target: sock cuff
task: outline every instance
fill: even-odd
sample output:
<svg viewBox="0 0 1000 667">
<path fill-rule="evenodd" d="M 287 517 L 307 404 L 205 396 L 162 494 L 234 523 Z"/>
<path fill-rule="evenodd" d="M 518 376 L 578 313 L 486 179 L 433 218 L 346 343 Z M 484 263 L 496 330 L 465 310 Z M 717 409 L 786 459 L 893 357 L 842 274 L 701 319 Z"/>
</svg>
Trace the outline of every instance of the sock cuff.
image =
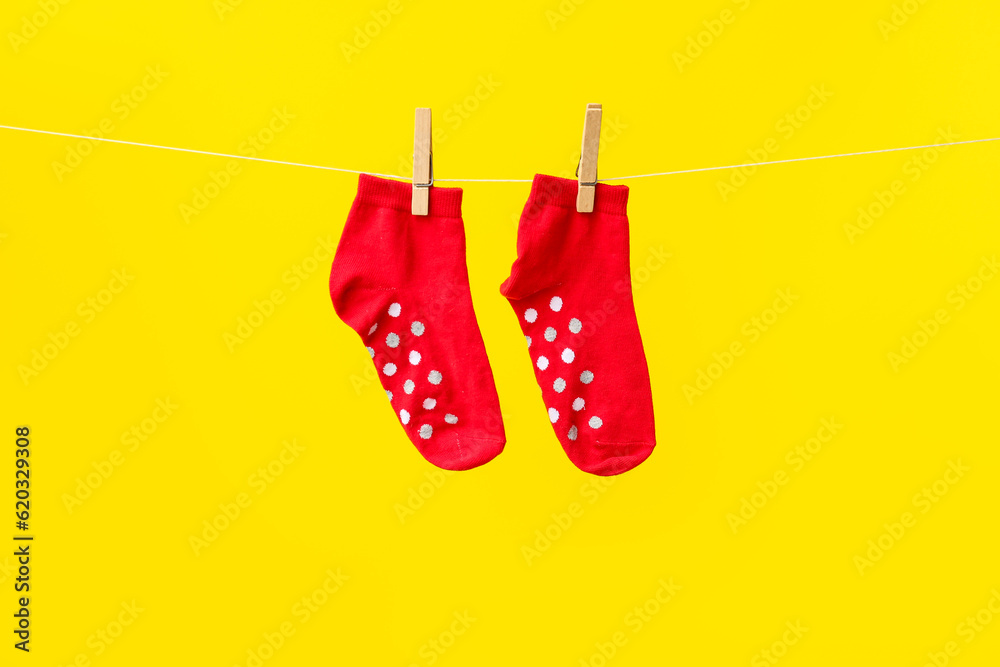
<svg viewBox="0 0 1000 667">
<path fill-rule="evenodd" d="M 410 212 L 412 199 L 412 183 L 387 179 L 367 174 L 360 174 L 355 202 L 382 208 L 387 208 Z M 433 186 L 430 188 L 429 209 L 429 216 L 461 218 L 462 188 L 444 188 Z"/>
<path fill-rule="evenodd" d="M 535 207 L 553 206 L 576 209 L 578 185 L 577 180 L 537 174 L 533 178 L 530 195 L 525 210 L 530 210 Z M 627 215 L 628 186 L 598 183 L 596 189 L 594 211 L 614 215 Z"/>
</svg>

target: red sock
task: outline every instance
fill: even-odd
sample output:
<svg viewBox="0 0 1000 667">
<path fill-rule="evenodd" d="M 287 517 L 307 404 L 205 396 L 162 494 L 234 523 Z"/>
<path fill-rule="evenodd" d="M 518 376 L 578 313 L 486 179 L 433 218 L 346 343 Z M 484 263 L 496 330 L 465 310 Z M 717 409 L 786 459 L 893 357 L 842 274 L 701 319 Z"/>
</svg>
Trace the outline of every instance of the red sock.
<svg viewBox="0 0 1000 667">
<path fill-rule="evenodd" d="M 629 237 L 626 210 L 628 187 L 597 185 L 594 213 L 576 213 L 577 181 L 536 174 L 519 224 L 517 244 L 518 256 L 500 290 L 513 306 L 528 343 L 529 353 L 555 433 L 571 461 L 582 470 L 599 475 L 615 475 L 635 467 L 649 456 L 655 445 L 654 422 L 648 371 L 633 305 L 629 269 Z"/>
<path fill-rule="evenodd" d="M 330 277 L 330 293 L 337 315 L 361 336 L 396 415 L 412 442 L 427 460 L 443 469 L 466 470 L 486 463 L 502 451 L 505 437 L 494 381 L 472 305 L 465 255 L 465 239 L 461 210 L 462 189 L 432 187 L 428 216 L 411 216 L 411 184 L 361 174 L 357 193 L 339 242 Z"/>
</svg>

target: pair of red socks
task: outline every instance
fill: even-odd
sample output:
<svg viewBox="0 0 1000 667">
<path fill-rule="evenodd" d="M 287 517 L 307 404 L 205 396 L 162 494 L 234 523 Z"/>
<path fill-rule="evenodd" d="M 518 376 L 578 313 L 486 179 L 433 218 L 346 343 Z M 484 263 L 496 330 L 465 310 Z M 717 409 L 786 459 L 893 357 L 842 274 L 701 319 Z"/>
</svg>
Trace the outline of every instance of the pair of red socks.
<svg viewBox="0 0 1000 667">
<path fill-rule="evenodd" d="M 357 193 L 341 237 L 331 271 L 330 292 L 337 315 L 361 336 L 398 420 L 420 453 L 433 464 L 449 470 L 465 470 L 487 463 L 502 451 L 506 440 L 495 384 L 473 308 L 468 277 L 460 188 L 430 188 L 429 216 L 415 216 L 410 213 L 412 185 L 361 174 Z M 635 467 L 649 456 L 656 442 L 648 371 L 633 305 L 629 270 L 628 187 L 598 184 L 593 213 L 576 212 L 577 181 L 536 174 L 519 224 L 516 262 L 500 289 L 517 314 L 551 426 L 568 457 L 580 470 L 599 475 L 616 475 Z"/>
</svg>

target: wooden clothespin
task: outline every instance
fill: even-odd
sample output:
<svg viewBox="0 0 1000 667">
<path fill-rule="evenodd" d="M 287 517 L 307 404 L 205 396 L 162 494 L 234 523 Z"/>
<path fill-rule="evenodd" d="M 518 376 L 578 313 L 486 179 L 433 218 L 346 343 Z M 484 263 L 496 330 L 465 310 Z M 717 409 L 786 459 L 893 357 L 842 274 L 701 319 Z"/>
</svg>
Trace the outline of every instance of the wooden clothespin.
<svg viewBox="0 0 1000 667">
<path fill-rule="evenodd" d="M 586 111 L 580 160 L 577 171 L 578 183 L 577 211 L 583 213 L 593 212 L 597 180 L 597 161 L 599 149 L 602 114 L 602 104 L 588 104 Z"/>
<path fill-rule="evenodd" d="M 416 108 L 415 121 L 412 202 L 411 201 L 411 214 L 424 216 L 428 215 L 430 189 L 433 183 L 432 146 L 431 139 L 432 135 L 431 108 Z"/>
</svg>

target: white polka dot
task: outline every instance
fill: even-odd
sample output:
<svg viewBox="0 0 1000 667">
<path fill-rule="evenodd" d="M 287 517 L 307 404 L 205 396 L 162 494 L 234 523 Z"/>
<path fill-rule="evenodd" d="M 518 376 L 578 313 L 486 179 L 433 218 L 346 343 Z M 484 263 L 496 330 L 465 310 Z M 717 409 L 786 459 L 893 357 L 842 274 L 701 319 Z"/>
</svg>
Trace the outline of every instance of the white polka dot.
<svg viewBox="0 0 1000 667">
<path fill-rule="evenodd" d="M 459 421 L 456 415 L 449 413 L 445 415 L 445 421 L 450 424 L 455 424 Z"/>
<path fill-rule="evenodd" d="M 549 307 L 555 312 L 559 312 L 561 310 L 563 303 L 562 299 L 558 296 L 554 296 L 550 301 Z"/>
<path fill-rule="evenodd" d="M 386 393 L 389 401 L 392 401 L 393 397 L 392 391 L 386 390 Z"/>
<path fill-rule="evenodd" d="M 374 350 L 372 347 L 368 347 L 366 348 L 371 358 L 374 358 L 374 354 L 375 354 Z"/>
<path fill-rule="evenodd" d="M 592 416 L 588 422 L 589 426 L 594 429 L 600 428 L 604 424 L 600 417 Z"/>
<path fill-rule="evenodd" d="M 594 374 L 588 370 L 586 370 L 581 373 L 580 377 L 580 381 L 585 384 L 588 384 L 592 382 L 594 378 Z"/>
<path fill-rule="evenodd" d="M 378 324 L 376 323 L 372 325 L 368 333 L 369 335 L 375 332 L 378 326 Z"/>
<path fill-rule="evenodd" d="M 425 330 L 424 324 L 418 321 L 414 321 L 411 325 L 411 331 L 414 335 L 418 336 L 422 336 Z"/>
<path fill-rule="evenodd" d="M 548 415 L 551 423 L 556 423 L 559 418 L 559 412 L 554 408 L 550 407 L 548 410 Z"/>
<path fill-rule="evenodd" d="M 399 336 L 395 333 L 389 333 L 386 338 L 386 343 L 390 348 L 394 348 L 398 347 L 400 341 Z"/>
<path fill-rule="evenodd" d="M 573 350 L 569 348 L 565 348 L 561 354 L 561 359 L 566 363 L 571 363 L 575 358 L 575 354 Z"/>
<path fill-rule="evenodd" d="M 441 373 L 436 370 L 432 370 L 428 376 L 428 381 L 435 385 L 440 384 L 443 378 Z"/>
<path fill-rule="evenodd" d="M 567 436 L 569 440 L 574 441 L 577 439 L 578 433 L 578 429 L 574 424 L 569 430 Z"/>
<path fill-rule="evenodd" d="M 429 410 L 433 409 L 436 405 L 436 399 L 432 398 L 426 398 L 423 402 L 423 408 Z"/>
<path fill-rule="evenodd" d="M 401 307 L 399 303 L 394 303 L 389 306 L 388 310 L 388 314 L 392 317 L 398 317 L 401 311 Z"/>
<path fill-rule="evenodd" d="M 572 404 L 572 409 L 575 411 L 579 411 L 583 410 L 585 406 L 585 400 L 581 397 L 577 397 Z"/>
<path fill-rule="evenodd" d="M 530 348 L 532 343 L 532 340 L 530 336 L 525 336 L 527 343 L 527 347 Z"/>
<path fill-rule="evenodd" d="M 569 323 L 569 329 L 572 333 L 577 334 L 582 330 L 582 322 L 576 318 L 572 318 Z"/>
<path fill-rule="evenodd" d="M 409 379 L 404 382 L 404 392 L 407 394 L 411 394 L 415 388 L 415 383 Z"/>
<path fill-rule="evenodd" d="M 525 311 L 524 318 L 529 323 L 533 323 L 537 318 L 537 312 L 534 308 L 530 308 Z"/>
<path fill-rule="evenodd" d="M 559 377 L 553 382 L 553 387 L 555 391 L 561 393 L 566 387 L 566 382 L 563 378 Z"/>
<path fill-rule="evenodd" d="M 543 356 L 539 356 L 536 363 L 538 368 L 541 370 L 545 370 L 549 364 L 547 357 Z"/>
<path fill-rule="evenodd" d="M 422 439 L 429 439 L 433 432 L 433 428 L 427 424 L 423 424 L 419 430 L 419 434 Z"/>
<path fill-rule="evenodd" d="M 408 411 L 403 409 L 399 412 L 401 421 L 405 425 L 409 424 L 410 419 L 410 415 Z"/>
<path fill-rule="evenodd" d="M 557 334 L 556 330 L 552 327 L 547 327 L 544 333 L 544 339 L 549 342 L 553 342 L 556 338 Z"/>
<path fill-rule="evenodd" d="M 409 353 L 409 362 L 413 365 L 419 364 L 421 360 L 421 356 L 419 352 L 414 350 Z"/>
<path fill-rule="evenodd" d="M 394 375 L 397 370 L 395 364 L 391 363 L 386 363 L 383 368 L 384 375 L 390 376 Z"/>
</svg>

